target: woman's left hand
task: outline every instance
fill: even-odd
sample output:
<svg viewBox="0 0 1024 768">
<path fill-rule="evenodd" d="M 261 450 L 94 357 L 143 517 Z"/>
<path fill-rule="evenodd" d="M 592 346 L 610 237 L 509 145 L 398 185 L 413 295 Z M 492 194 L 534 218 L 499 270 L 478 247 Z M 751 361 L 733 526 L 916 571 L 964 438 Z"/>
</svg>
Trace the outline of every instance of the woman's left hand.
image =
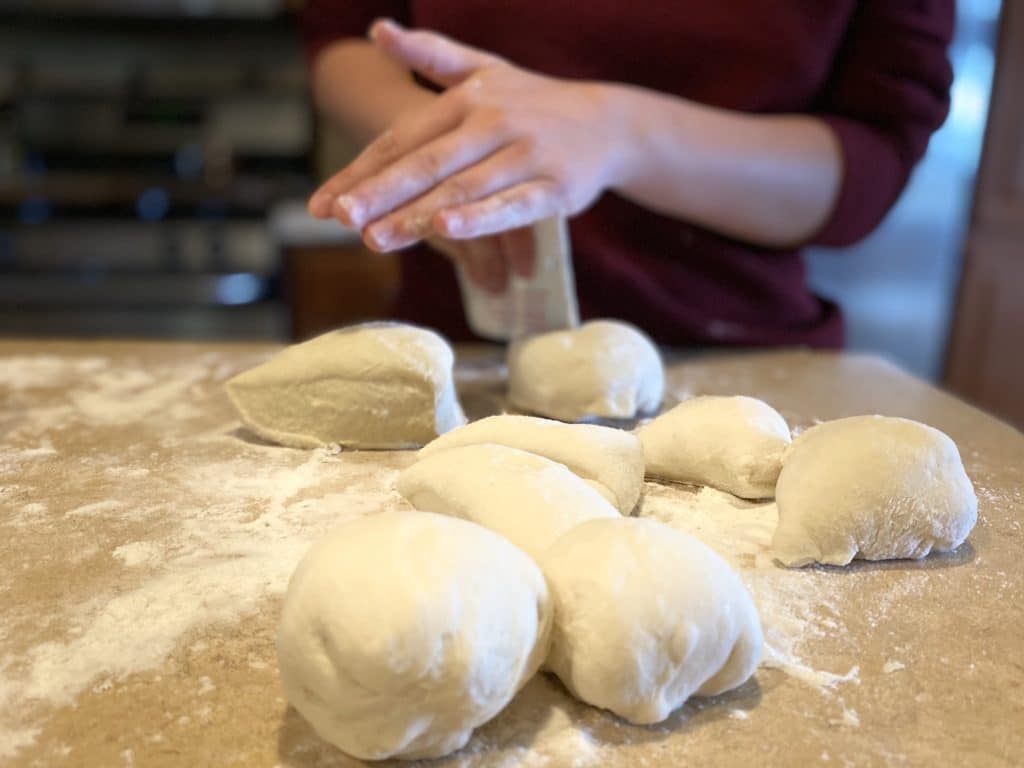
<svg viewBox="0 0 1024 768">
<path fill-rule="evenodd" d="M 408 31 L 389 21 L 375 23 L 370 36 L 384 52 L 447 89 L 429 104 L 406 115 L 370 144 L 353 162 L 322 185 L 312 198 L 311 208 L 326 210 L 346 225 L 361 230 L 366 243 L 377 251 L 392 251 L 431 236 L 467 239 L 513 230 L 550 217 L 573 215 L 588 206 L 613 180 L 618 159 L 614 120 L 609 117 L 604 88 L 598 83 L 554 79 L 522 70 L 499 58 L 427 31 Z"/>
</svg>

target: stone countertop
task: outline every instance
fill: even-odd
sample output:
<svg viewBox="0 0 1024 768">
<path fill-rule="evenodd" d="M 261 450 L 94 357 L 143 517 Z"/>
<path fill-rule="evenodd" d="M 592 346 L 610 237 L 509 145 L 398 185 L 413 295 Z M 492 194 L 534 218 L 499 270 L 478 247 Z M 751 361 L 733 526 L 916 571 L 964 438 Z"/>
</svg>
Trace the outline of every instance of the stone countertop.
<svg viewBox="0 0 1024 768">
<path fill-rule="evenodd" d="M 348 766 L 360 764 L 321 741 L 283 698 L 277 674 L 273 635 L 287 578 L 310 542 L 344 518 L 406 504 L 393 490 L 394 476 L 413 459 L 409 452 L 301 451 L 268 446 L 240 427 L 223 392 L 222 381 L 274 353 L 272 345 L 126 342 L 49 342 L 0 340 L 0 763 L 9 766 Z M 914 418 L 940 428 L 956 440 L 980 499 L 978 526 L 959 551 L 923 560 L 786 571 L 771 564 L 762 528 L 733 559 L 758 600 L 773 651 L 751 682 L 721 697 L 693 701 L 659 727 L 636 727 L 570 699 L 558 682 L 541 674 L 461 752 L 430 766 L 884 765 L 1018 765 L 1024 762 L 1024 438 L 1019 432 L 875 358 L 830 353 L 774 352 L 679 356 L 670 365 L 667 405 L 693 394 L 748 394 L 767 400 L 797 429 L 819 420 L 872 412 Z M 462 348 L 457 374 L 461 396 L 471 418 L 499 411 L 504 401 L 501 356 L 494 348 Z M 682 524 L 704 498 L 691 488 L 647 485 L 651 513 Z M 771 507 L 737 504 L 734 527 L 710 516 L 742 539 L 742 514 L 770 521 Z"/>
</svg>

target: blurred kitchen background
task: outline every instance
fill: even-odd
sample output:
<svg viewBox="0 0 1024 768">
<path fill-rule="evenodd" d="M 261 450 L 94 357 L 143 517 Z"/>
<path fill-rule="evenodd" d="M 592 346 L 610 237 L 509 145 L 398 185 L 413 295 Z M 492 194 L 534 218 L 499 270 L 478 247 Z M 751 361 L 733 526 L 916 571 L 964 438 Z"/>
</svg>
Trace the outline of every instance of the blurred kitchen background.
<svg viewBox="0 0 1024 768">
<path fill-rule="evenodd" d="M 305 218 L 302 200 L 325 170 L 337 166 L 347 151 L 314 117 L 307 98 L 303 55 L 292 12 L 295 0 L 0 0 L 0 334 L 288 339 L 306 336 L 330 323 L 375 313 L 394 296 L 395 260 L 364 254 L 350 235 L 331 225 L 318 225 Z M 807 256 L 812 283 L 821 294 L 836 299 L 847 311 L 850 348 L 880 353 L 923 377 L 940 380 L 944 370 L 993 78 L 1000 0 L 960 0 L 957 38 L 950 52 L 956 72 L 951 113 L 896 209 L 872 237 L 844 251 L 817 249 Z"/>
</svg>

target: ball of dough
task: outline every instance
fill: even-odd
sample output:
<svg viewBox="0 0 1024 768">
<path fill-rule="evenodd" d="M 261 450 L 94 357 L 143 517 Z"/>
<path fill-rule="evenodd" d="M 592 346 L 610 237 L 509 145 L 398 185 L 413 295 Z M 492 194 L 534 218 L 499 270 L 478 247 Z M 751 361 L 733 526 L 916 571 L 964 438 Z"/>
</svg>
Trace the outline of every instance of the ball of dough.
<svg viewBox="0 0 1024 768">
<path fill-rule="evenodd" d="M 495 716 L 539 667 L 548 649 L 551 606 L 543 574 L 532 560 L 498 535 L 463 520 L 419 512 L 385 512 L 345 523 L 313 546 L 291 578 L 284 604 L 277 641 L 281 677 L 288 700 L 312 724 L 320 736 L 351 755 L 365 760 L 440 757 L 464 746 L 475 728 Z"/>
<path fill-rule="evenodd" d="M 962 544 L 977 520 L 977 499 L 954 442 L 941 431 L 911 420 L 878 416 L 857 416 L 823 423 L 807 430 L 795 440 L 785 460 L 776 491 L 779 520 L 772 544 L 777 558 L 787 566 L 802 566 L 814 562 L 844 566 L 855 558 L 874 560 L 925 557 L 931 550 L 948 551 Z"/>
<path fill-rule="evenodd" d="M 525 450 L 563 464 L 580 477 L 589 481 L 624 514 L 630 514 L 635 507 L 642 491 L 645 464 L 642 446 L 637 436 L 623 430 L 592 424 L 571 424 L 529 416 L 506 414 L 485 418 L 454 430 L 432 441 L 418 453 L 422 459 L 455 447 L 485 443 L 491 443 Z"/>
<path fill-rule="evenodd" d="M 371 323 L 335 331 L 287 348 L 272 359 L 229 380 L 225 388 L 244 423 L 262 438 L 287 446 L 309 448 L 335 443 L 350 447 L 380 449 L 417 447 L 466 421 L 457 399 L 452 378 L 453 352 L 445 340 L 431 330 L 395 323 Z"/>
<path fill-rule="evenodd" d="M 746 396 L 703 396 L 684 401 L 640 429 L 648 476 L 690 484 L 711 486 L 743 498 L 768 498 L 773 496 L 783 457 L 791 439 L 789 427 L 779 413 L 762 401 Z"/>
<path fill-rule="evenodd" d="M 560 538 L 540 560 L 556 605 L 549 666 L 576 697 L 640 725 L 661 722 L 693 694 L 711 696 L 739 686 L 749 678 L 759 663 L 764 638 L 754 602 L 737 574 L 714 552 L 695 539 L 652 519 L 619 518 L 582 523 Z"/>
<path fill-rule="evenodd" d="M 418 509 L 450 515 L 472 521 L 500 534 L 534 558 L 539 557 L 563 533 L 583 521 L 601 517 L 619 517 L 617 510 L 591 486 L 563 465 L 532 453 L 500 445 L 482 444 L 450 449 L 427 457 L 402 472 L 397 481 L 398 492 Z"/>
<path fill-rule="evenodd" d="M 664 369 L 659 352 L 650 340 L 633 326 L 621 322 L 603 320 L 589 322 L 576 329 L 548 333 L 519 340 L 510 346 L 508 358 L 510 400 L 517 408 L 559 420 L 572 422 L 594 417 L 629 419 L 643 413 L 655 412 L 660 406 L 664 388 Z"/>
</svg>

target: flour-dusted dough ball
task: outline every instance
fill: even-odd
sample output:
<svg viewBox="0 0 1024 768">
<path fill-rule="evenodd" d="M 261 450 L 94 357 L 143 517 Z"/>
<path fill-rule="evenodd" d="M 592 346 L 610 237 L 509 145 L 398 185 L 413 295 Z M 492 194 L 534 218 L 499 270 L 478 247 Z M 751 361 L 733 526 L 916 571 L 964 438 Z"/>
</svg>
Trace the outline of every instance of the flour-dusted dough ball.
<svg viewBox="0 0 1024 768">
<path fill-rule="evenodd" d="M 907 419 L 878 416 L 857 416 L 818 424 L 797 437 L 786 457 L 776 490 L 779 520 L 772 545 L 776 556 L 786 566 L 803 566 L 814 562 L 844 566 L 854 558 L 873 560 L 925 557 L 931 551 L 949 551 L 959 546 L 972 530 L 977 518 L 977 499 L 954 442 L 939 430 Z"/>
<path fill-rule="evenodd" d="M 312 724 L 321 737 L 359 759 L 440 757 L 464 746 L 475 728 L 495 716 L 536 671 L 547 654 L 552 607 L 544 578 L 533 560 L 496 534 L 460 519 L 418 512 L 385 512 L 346 523 L 315 544 L 292 575 L 284 605 L 277 640 L 281 677 L 288 700 Z"/>
<path fill-rule="evenodd" d="M 743 684 L 758 666 L 764 638 L 755 605 L 739 577 L 718 555 L 697 540 L 652 519 L 622 518 L 586 522 L 572 529 L 553 545 L 540 561 L 556 604 L 551 651 L 547 664 L 573 694 L 587 703 L 609 710 L 633 723 L 646 724 L 661 722 L 692 695 L 715 695 Z"/>
<path fill-rule="evenodd" d="M 426 457 L 401 473 L 397 483 L 398 492 L 418 509 L 450 515 L 472 521 L 499 533 L 534 558 L 540 557 L 563 532 L 584 521 L 601 517 L 619 518 L 617 510 L 594 488 L 563 465 L 532 453 L 500 445 L 482 444 L 454 448 Z"/>
<path fill-rule="evenodd" d="M 642 491 L 645 465 L 642 445 L 636 436 L 623 430 L 592 424 L 568 424 L 558 421 L 528 416 L 505 414 L 482 419 L 447 433 L 431 442 L 418 453 L 421 459 L 455 447 L 485 443 L 491 443 L 516 448 L 540 455 L 565 465 L 573 472 L 588 481 L 624 514 L 630 514 L 635 507 Z"/>
<path fill-rule="evenodd" d="M 382 449 L 416 447 L 465 422 L 452 379 L 453 353 L 446 341 L 431 330 L 395 323 L 370 323 L 335 331 L 287 348 L 270 360 L 231 379 L 225 387 L 244 423 L 264 439 L 291 447 L 311 448 L 333 443 L 349 447 Z"/>
<path fill-rule="evenodd" d="M 791 441 L 789 427 L 779 413 L 762 401 L 747 396 L 701 396 L 684 401 L 640 429 L 639 434 L 643 444 L 648 476 L 690 484 L 711 486 L 743 498 L 767 498 L 773 496 L 783 456 Z"/>
<path fill-rule="evenodd" d="M 601 320 L 589 322 L 574 330 L 556 331 L 520 340 L 510 346 L 508 358 L 510 401 L 519 409 L 564 421 L 577 421 L 594 417 L 630 419 L 640 414 L 654 412 L 660 407 L 664 389 L 664 369 L 660 354 L 649 338 L 632 326 L 618 321 Z"/>
</svg>

